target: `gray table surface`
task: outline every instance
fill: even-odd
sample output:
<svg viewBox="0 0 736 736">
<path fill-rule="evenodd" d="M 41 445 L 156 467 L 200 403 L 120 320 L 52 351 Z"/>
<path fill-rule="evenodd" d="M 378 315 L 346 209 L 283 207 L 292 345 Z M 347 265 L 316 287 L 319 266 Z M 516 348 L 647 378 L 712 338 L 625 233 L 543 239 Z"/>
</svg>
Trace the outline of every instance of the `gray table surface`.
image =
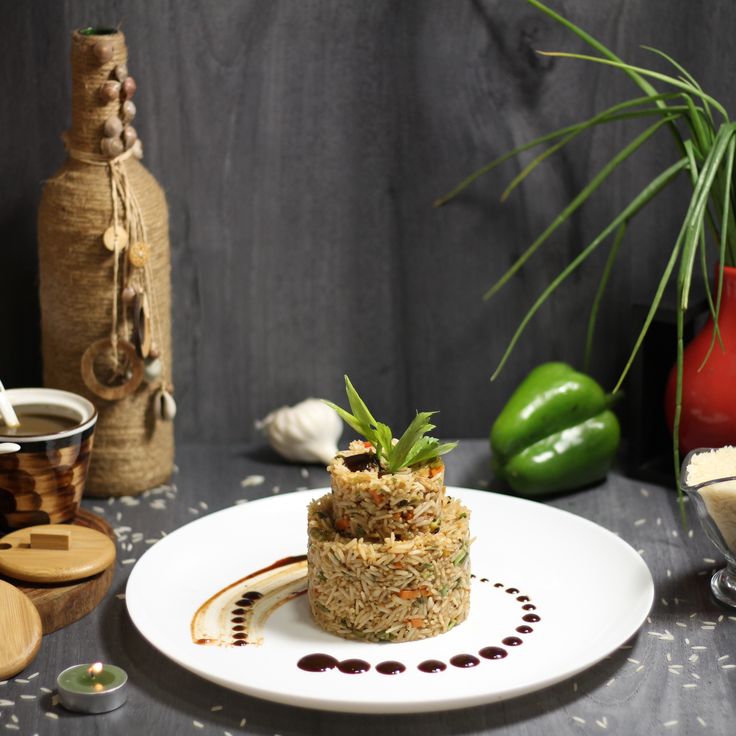
<svg viewBox="0 0 736 736">
<path fill-rule="evenodd" d="M 37 659 L 17 678 L 0 684 L 0 733 L 45 734 L 280 734 L 464 734 L 498 733 L 509 734 L 733 734 L 736 711 L 736 646 L 736 611 L 725 609 L 711 599 L 708 586 L 710 573 L 720 561 L 691 514 L 689 535 L 679 525 L 674 491 L 612 475 L 602 486 L 552 499 L 549 504 L 589 519 L 618 534 L 641 553 L 652 572 L 656 587 L 655 604 L 639 635 L 596 666 L 570 680 L 531 695 L 488 706 L 423 715 L 348 715 L 286 707 L 228 691 L 187 672 L 163 657 L 137 633 L 127 614 L 124 601 L 125 583 L 134 563 L 157 538 L 192 520 L 235 503 L 303 487 L 316 488 L 328 484 L 324 469 L 283 464 L 267 448 L 251 446 L 183 446 L 178 447 L 179 470 L 171 485 L 130 500 L 85 499 L 84 506 L 103 513 L 119 533 L 117 572 L 110 593 L 95 611 L 69 627 L 45 637 Z M 97 658 L 125 667 L 130 677 L 128 703 L 118 711 L 96 716 L 73 715 L 54 702 L 55 675 L 67 666 Z M 454 452 L 448 465 L 448 484 L 477 488 L 489 486 L 488 451 L 485 441 L 467 440 Z M 260 485 L 242 485 L 248 476 L 263 476 Z"/>
</svg>

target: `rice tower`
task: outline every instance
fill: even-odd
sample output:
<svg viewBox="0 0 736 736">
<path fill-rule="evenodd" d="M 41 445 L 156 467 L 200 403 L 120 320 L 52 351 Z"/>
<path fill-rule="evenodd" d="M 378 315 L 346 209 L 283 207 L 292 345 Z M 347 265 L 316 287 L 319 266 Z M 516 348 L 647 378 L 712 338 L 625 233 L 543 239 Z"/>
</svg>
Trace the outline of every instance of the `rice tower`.
<svg viewBox="0 0 736 736">
<path fill-rule="evenodd" d="M 308 595 L 313 616 L 322 629 L 345 638 L 372 641 L 410 641 L 442 634 L 466 619 L 470 604 L 469 512 L 460 502 L 445 496 L 444 465 L 439 455 L 455 447 L 454 443 L 443 445 L 423 434 L 434 427 L 426 422 L 429 413 L 420 413 L 398 442 L 368 412 L 364 422 L 332 405 L 349 424 L 370 439 L 352 442 L 347 450 L 338 453 L 329 466 L 332 492 L 310 503 L 308 514 Z M 363 404 L 346 379 L 351 406 L 359 418 Z"/>
</svg>

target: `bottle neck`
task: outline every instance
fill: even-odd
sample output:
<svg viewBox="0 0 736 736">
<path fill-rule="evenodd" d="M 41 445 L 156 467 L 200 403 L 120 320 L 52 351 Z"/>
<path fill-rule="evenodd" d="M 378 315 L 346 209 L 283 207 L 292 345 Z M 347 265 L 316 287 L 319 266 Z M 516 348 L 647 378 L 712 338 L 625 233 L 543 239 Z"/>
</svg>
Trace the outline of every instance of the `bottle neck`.
<svg viewBox="0 0 736 736">
<path fill-rule="evenodd" d="M 100 155 L 105 120 L 119 114 L 121 101 L 117 99 L 106 101 L 101 94 L 101 88 L 106 82 L 115 81 L 114 69 L 120 64 L 127 64 L 127 50 L 124 34 L 116 30 L 82 29 L 73 32 L 71 48 L 72 88 L 72 123 L 67 135 L 67 146 L 73 150 L 94 155 Z"/>
</svg>

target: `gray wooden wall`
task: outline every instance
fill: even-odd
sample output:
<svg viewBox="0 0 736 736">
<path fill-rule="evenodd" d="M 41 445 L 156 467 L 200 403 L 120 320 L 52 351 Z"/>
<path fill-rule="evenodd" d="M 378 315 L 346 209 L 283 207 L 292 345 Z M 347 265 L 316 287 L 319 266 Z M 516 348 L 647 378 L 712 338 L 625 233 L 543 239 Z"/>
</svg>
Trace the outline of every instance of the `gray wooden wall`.
<svg viewBox="0 0 736 736">
<path fill-rule="evenodd" d="M 586 317 L 601 258 L 580 272 L 537 317 L 499 380 L 489 384 L 490 374 L 524 309 L 556 270 L 675 154 L 666 134 L 642 153 L 491 302 L 481 302 L 481 294 L 571 197 L 641 125 L 597 130 L 545 166 L 503 206 L 497 197 L 520 165 L 512 163 L 444 210 L 432 209 L 431 201 L 477 167 L 516 144 L 636 94 L 630 82 L 615 71 L 538 57 L 534 49 L 583 50 L 581 43 L 522 1 L 512 0 L 0 0 L 0 91 L 0 312 L 3 316 L 0 374 L 10 387 L 40 382 L 35 219 L 42 181 L 64 160 L 59 136 L 69 123 L 69 34 L 76 26 L 121 24 L 128 40 L 131 72 L 139 83 L 137 127 L 145 144 L 146 161 L 170 197 L 173 257 L 175 364 L 180 438 L 248 439 L 255 419 L 280 404 L 316 394 L 342 400 L 342 374 L 347 371 L 377 412 L 400 424 L 417 408 L 441 409 L 440 430 L 444 436 L 483 436 L 516 382 L 533 364 L 550 359 L 581 360 Z M 675 56 L 729 107 L 734 97 L 736 5 L 729 0 L 549 0 L 632 62 L 650 60 L 639 44 L 656 45 Z M 610 386 L 635 336 L 630 305 L 649 297 L 677 227 L 677 194 L 667 194 L 632 230 L 604 309 L 595 362 L 595 373 Z"/>
</svg>

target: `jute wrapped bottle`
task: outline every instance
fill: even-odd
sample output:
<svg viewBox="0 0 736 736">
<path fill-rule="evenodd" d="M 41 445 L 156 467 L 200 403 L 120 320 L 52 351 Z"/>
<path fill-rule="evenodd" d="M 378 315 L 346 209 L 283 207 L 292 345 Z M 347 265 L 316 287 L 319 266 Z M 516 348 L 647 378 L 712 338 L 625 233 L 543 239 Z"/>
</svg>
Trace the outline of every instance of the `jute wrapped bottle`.
<svg viewBox="0 0 736 736">
<path fill-rule="evenodd" d="M 64 137 L 69 155 L 61 170 L 45 183 L 38 219 L 40 295 L 45 386 L 81 393 L 95 403 L 99 416 L 87 487 L 87 495 L 100 496 L 134 494 L 166 481 L 173 469 L 173 423 L 173 411 L 163 399 L 171 399 L 170 253 L 167 204 L 161 187 L 138 160 L 143 150 L 130 123 L 136 112 L 131 100 L 136 82 L 127 79 L 127 48 L 121 31 L 86 29 L 72 33 L 72 127 Z M 138 332 L 137 352 L 132 348 L 134 327 Z M 143 250 L 134 263 L 133 245 Z M 147 338 L 149 353 L 140 353 Z M 121 371 L 121 359 L 130 361 Z"/>
</svg>

